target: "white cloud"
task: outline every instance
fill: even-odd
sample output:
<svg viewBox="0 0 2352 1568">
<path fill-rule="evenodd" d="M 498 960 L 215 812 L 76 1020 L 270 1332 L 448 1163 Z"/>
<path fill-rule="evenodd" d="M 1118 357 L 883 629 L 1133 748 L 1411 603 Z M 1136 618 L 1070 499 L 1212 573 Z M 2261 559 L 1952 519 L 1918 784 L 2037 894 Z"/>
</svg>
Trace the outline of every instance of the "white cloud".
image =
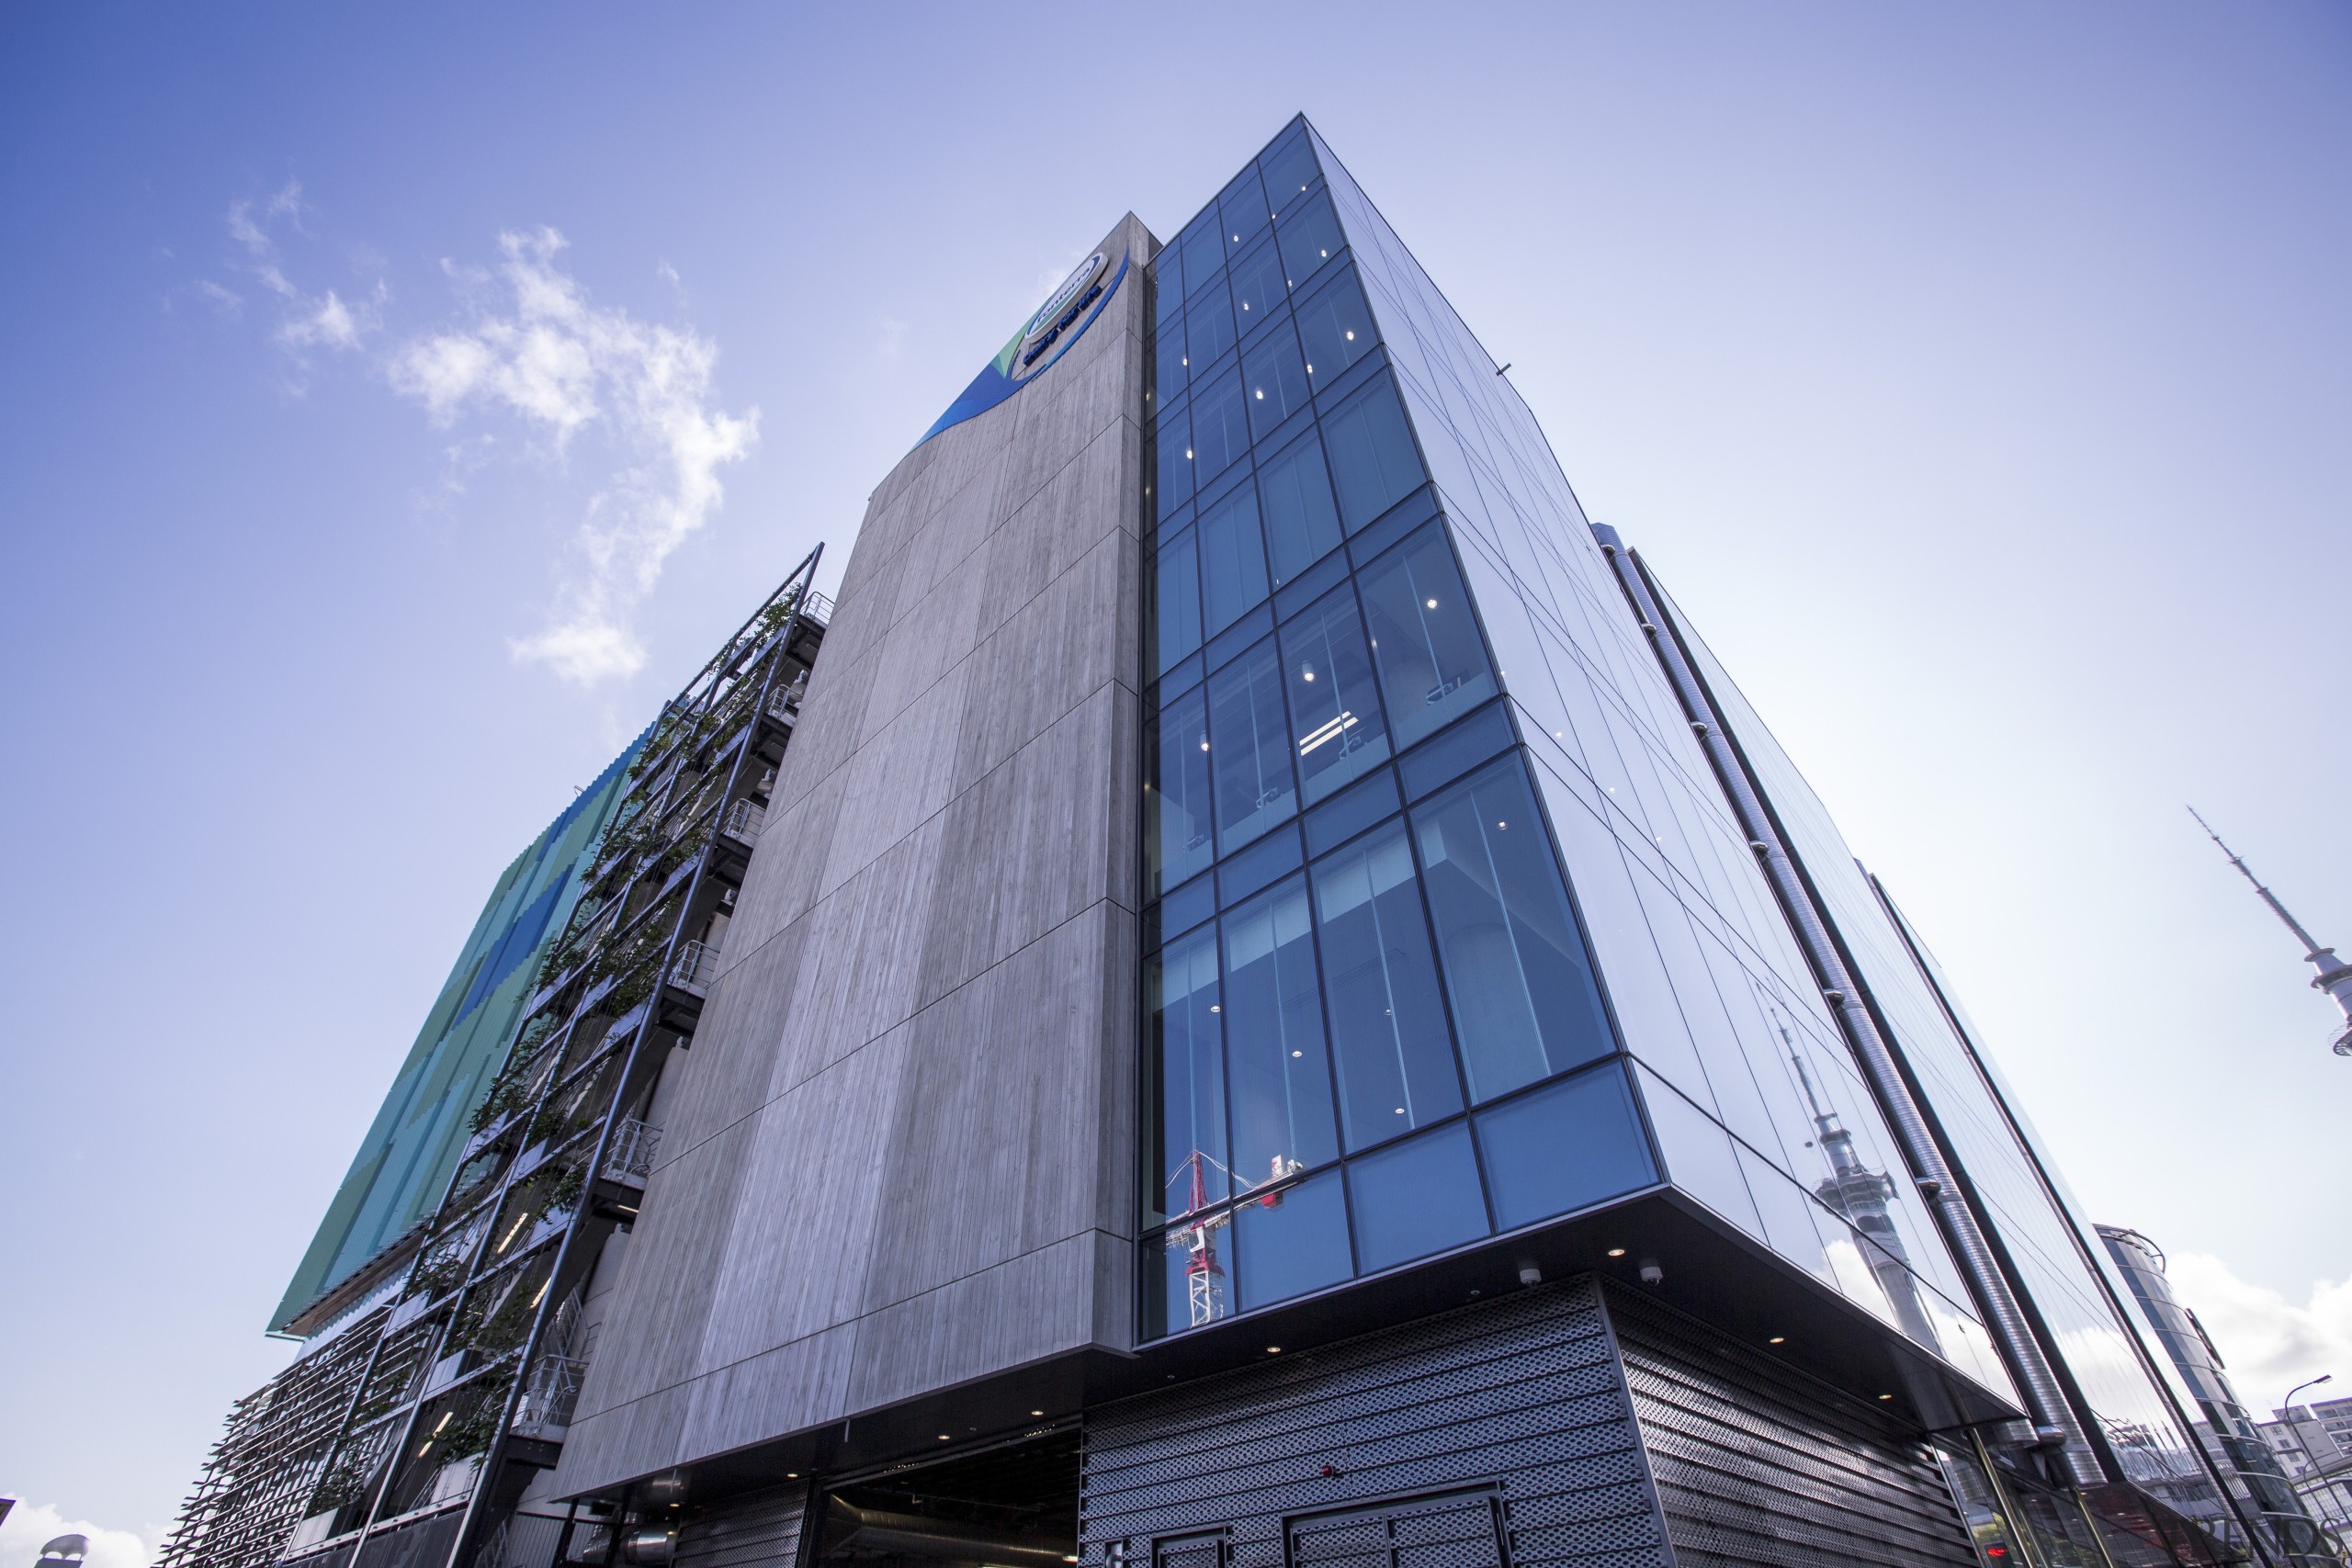
<svg viewBox="0 0 2352 1568">
<path fill-rule="evenodd" d="M 371 348 L 385 333 L 391 296 L 382 281 L 352 299 L 333 288 L 314 295 L 288 276 L 277 235 L 282 228 L 303 233 L 301 187 L 289 184 L 269 197 L 232 203 L 226 227 L 243 253 L 233 268 L 277 301 L 276 340 L 300 367 L 307 351 L 366 352 L 395 392 L 420 404 L 436 427 L 458 430 L 438 494 L 455 495 L 494 452 L 517 451 L 566 469 L 589 445 L 589 488 L 545 626 L 509 644 L 517 659 L 545 664 L 561 678 L 586 686 L 635 673 L 647 656 L 630 623 L 635 605 L 656 585 L 668 558 L 723 503 L 719 468 L 746 456 L 758 438 L 758 409 L 732 414 L 717 405 L 713 382 L 717 346 L 695 333 L 642 322 L 624 309 L 596 305 L 560 263 L 567 243 L 554 228 L 502 233 L 494 268 L 441 264 L 468 311 L 462 323 Z M 225 313 L 242 307 L 243 298 L 215 281 L 195 285 L 199 295 Z M 490 428 L 501 422 L 519 422 L 529 439 L 507 445 Z M 656 274 L 675 288 L 679 274 L 664 261 Z"/>
<path fill-rule="evenodd" d="M 217 310 L 225 315 L 234 316 L 242 313 L 243 298 L 213 280 L 200 280 L 192 286 L 193 291 Z"/>
<path fill-rule="evenodd" d="M 281 320 L 275 334 L 277 343 L 298 355 L 305 349 L 321 348 L 345 351 L 359 348 L 364 336 L 380 325 L 382 310 L 389 294 L 379 280 L 369 297 L 357 302 L 346 301 L 332 288 L 322 296 L 311 296 L 293 283 L 283 269 L 273 228 L 281 223 L 300 232 L 304 210 L 300 184 L 290 182 L 266 199 L 232 201 L 225 220 L 230 235 L 248 254 L 241 267 L 281 302 Z M 217 305 L 242 306 L 242 299 L 216 283 L 205 282 L 196 287 Z"/>
<path fill-rule="evenodd" d="M 161 1544 L 161 1530 L 150 1530 L 155 1539 L 153 1546 L 137 1532 L 104 1528 L 87 1520 L 67 1519 L 55 1506 L 19 1501 L 0 1524 L 0 1568 L 30 1568 L 48 1541 L 63 1535 L 79 1534 L 88 1538 L 87 1568 L 148 1568 Z"/>
<path fill-rule="evenodd" d="M 517 658 L 543 662 L 565 679 L 585 686 L 635 672 L 646 656 L 628 623 L 630 610 L 657 582 L 667 558 L 723 502 L 719 467 L 744 457 L 757 439 L 758 410 L 734 416 L 715 406 L 712 378 L 718 349 L 698 334 L 640 322 L 623 309 L 595 306 L 559 263 L 566 240 L 554 229 L 501 235 L 502 262 L 489 284 L 489 302 L 468 326 L 408 341 L 391 353 L 386 369 L 395 389 L 423 404 L 437 425 L 483 414 L 518 418 L 560 459 L 583 432 L 594 432 L 613 466 L 587 504 L 549 626 L 511 644 Z M 460 282 L 478 281 L 465 270 L 444 264 Z"/>
<path fill-rule="evenodd" d="M 2176 1295 L 2197 1314 L 2221 1352 L 2242 1398 L 2265 1417 L 2292 1385 L 2324 1373 L 2334 1373 L 2340 1384 L 2352 1385 L 2352 1279 L 2312 1281 L 2308 1301 L 2299 1305 L 2277 1291 L 2240 1280 L 2223 1261 L 2209 1254 L 2171 1254 L 2166 1273 Z M 2299 1397 L 2352 1397 L 2352 1386 L 2331 1385 Z"/>
</svg>

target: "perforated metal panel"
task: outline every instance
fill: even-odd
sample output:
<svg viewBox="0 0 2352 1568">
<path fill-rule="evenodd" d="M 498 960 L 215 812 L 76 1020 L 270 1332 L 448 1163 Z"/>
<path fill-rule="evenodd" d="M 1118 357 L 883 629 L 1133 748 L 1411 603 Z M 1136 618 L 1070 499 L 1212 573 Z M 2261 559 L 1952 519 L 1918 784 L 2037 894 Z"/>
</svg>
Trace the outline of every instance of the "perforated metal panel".
<svg viewBox="0 0 2352 1568">
<path fill-rule="evenodd" d="M 1830 1389 L 1702 1325 L 1630 1292 L 1611 1289 L 1607 1302 L 1678 1568 L 1709 1568 L 1734 1563 L 1785 1568 L 1965 1568 L 1974 1560 L 1960 1516 L 1922 1436 L 1893 1416 Z"/>
<path fill-rule="evenodd" d="M 674 1560 L 679 1568 L 788 1568 L 797 1561 L 807 1495 L 804 1488 L 796 1486 L 729 1501 L 687 1521 L 681 1529 Z"/>
<path fill-rule="evenodd" d="M 357 1555 L 356 1568 L 441 1568 L 456 1541 L 463 1515 L 462 1509 L 452 1509 L 366 1540 Z"/>
<path fill-rule="evenodd" d="M 1294 1519 L 1288 1524 L 1289 1568 L 1505 1568 L 1502 1506 L 1498 1493 L 1489 1488 L 1467 1493 L 1448 1493 Z"/>
<path fill-rule="evenodd" d="M 1114 1555 L 1171 1568 L 1666 1568 L 1664 1538 L 1610 1341 L 1589 1281 L 1527 1292 L 1099 1409 L 1087 1419 L 1081 1553 L 1090 1568 Z"/>
</svg>

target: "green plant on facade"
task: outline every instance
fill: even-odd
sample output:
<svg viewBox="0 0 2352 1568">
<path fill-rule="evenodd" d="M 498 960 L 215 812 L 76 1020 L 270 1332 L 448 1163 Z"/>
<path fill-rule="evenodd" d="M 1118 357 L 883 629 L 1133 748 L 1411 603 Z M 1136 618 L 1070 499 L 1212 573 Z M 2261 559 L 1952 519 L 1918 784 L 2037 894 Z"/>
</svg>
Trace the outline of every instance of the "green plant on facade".
<svg viewBox="0 0 2352 1568">
<path fill-rule="evenodd" d="M 474 1383 L 472 1403 L 434 1438 L 440 1461 L 445 1463 L 485 1452 L 498 1435 L 505 1405 L 505 1396 L 514 1381 L 513 1368 L 499 1368 L 484 1374 Z"/>
</svg>

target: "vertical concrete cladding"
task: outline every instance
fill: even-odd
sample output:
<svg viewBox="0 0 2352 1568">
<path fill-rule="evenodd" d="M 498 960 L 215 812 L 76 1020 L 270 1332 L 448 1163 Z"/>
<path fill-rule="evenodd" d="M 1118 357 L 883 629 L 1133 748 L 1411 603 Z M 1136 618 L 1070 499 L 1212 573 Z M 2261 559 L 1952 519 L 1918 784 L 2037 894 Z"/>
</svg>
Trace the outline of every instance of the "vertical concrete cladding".
<svg viewBox="0 0 2352 1568">
<path fill-rule="evenodd" d="M 1671 1184 L 1721 1219 L 2000 1396 L 2013 1392 L 1940 1234 L 1910 1190 L 1898 1148 L 1682 713 L 1597 547 L 1577 500 L 1525 402 L 1320 137 L 1313 142 L 1386 367 L 1410 424 L 1416 456 L 1438 501 L 1494 670 L 1546 808 L 1558 852 Z M 1335 474 L 1352 458 L 1335 451 Z"/>
<path fill-rule="evenodd" d="M 1137 527 L 1145 303 L 1135 279 L 1156 243 L 1131 215 L 1102 242 L 1105 288 L 1013 395 L 937 430 L 899 464 L 871 498 L 775 797 L 705 1015 L 655 1113 L 666 1134 L 557 1477 L 562 1494 L 598 1488 L 1059 1353 L 1129 1343 L 1132 1323 Z"/>
</svg>

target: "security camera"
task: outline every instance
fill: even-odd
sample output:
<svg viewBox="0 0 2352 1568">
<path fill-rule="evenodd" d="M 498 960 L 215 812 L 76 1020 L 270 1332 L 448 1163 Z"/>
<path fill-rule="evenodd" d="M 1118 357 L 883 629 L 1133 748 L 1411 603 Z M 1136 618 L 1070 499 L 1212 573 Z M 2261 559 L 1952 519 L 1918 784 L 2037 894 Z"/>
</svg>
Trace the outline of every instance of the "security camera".
<svg viewBox="0 0 2352 1568">
<path fill-rule="evenodd" d="M 1653 1258 L 1644 1258 L 1639 1265 L 1639 1280 L 1645 1286 L 1657 1286 L 1662 1282 L 1663 1273 L 1661 1266 Z"/>
</svg>

